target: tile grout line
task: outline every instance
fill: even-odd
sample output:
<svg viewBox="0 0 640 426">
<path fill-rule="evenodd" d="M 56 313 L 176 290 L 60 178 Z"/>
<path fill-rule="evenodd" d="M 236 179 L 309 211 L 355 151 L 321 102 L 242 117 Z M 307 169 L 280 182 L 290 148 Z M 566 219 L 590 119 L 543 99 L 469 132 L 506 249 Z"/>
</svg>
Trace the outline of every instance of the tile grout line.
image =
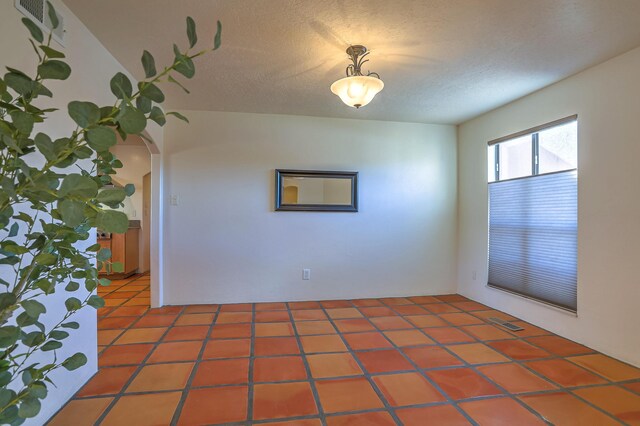
<svg viewBox="0 0 640 426">
<path fill-rule="evenodd" d="M 177 425 L 188 396 L 191 390 L 193 381 L 196 375 L 202 361 L 204 360 L 203 355 L 210 340 L 210 336 L 212 332 L 222 308 L 222 305 L 217 304 L 215 311 L 213 313 L 213 317 L 210 323 L 205 336 L 202 340 L 202 345 L 198 354 L 198 355 L 193 363 L 193 368 L 188 378 L 179 401 L 174 411 L 170 425 L 174 426 Z M 184 308 L 180 316 L 182 316 L 186 311 Z"/>
<path fill-rule="evenodd" d="M 95 423 L 96 426 L 101 424 L 115 406 L 119 400 L 127 395 L 126 389 L 130 386 L 144 368 L 151 364 L 147 364 L 147 360 L 152 356 L 154 352 L 161 343 L 164 336 L 168 333 L 172 326 L 166 328 L 163 334 L 155 343 L 151 343 L 152 347 L 150 350 L 140 363 L 136 365 L 136 369 L 122 387 Z M 173 321 L 174 324 L 184 310 L 184 306 L 180 312 Z M 132 325 L 142 318 L 144 316 L 140 316 Z"/>
<path fill-rule="evenodd" d="M 253 375 L 254 375 L 255 345 L 255 341 L 256 337 L 255 333 L 256 325 L 256 304 L 252 304 L 252 318 L 251 325 L 250 348 L 250 353 L 248 363 L 249 363 L 248 370 L 248 375 L 247 379 L 248 381 L 247 412 L 246 416 L 247 421 L 252 422 L 254 414 L 254 396 L 255 390 L 254 386 L 255 382 Z"/>
<path fill-rule="evenodd" d="M 366 379 L 384 406 L 386 410 L 390 415 L 395 423 L 398 425 L 402 425 L 402 423 L 393 409 L 393 408 L 381 390 L 377 385 L 355 353 L 355 351 L 352 351 L 348 342 L 341 331 L 336 325 L 333 318 L 329 314 L 321 301 L 320 303 L 321 309 L 325 314 L 329 321 L 336 331 L 348 350 L 349 355 L 355 360 L 362 372 L 362 374 Z M 348 301 L 352 305 L 351 307 L 356 309 L 360 313 L 352 302 Z M 338 377 L 334 379 L 341 379 Z"/>
<path fill-rule="evenodd" d="M 306 356 L 302 342 L 301 335 L 298 334 L 297 329 L 289 303 L 286 303 L 287 311 L 295 339 L 298 346 L 299 353 L 303 363 L 308 380 L 317 408 L 319 418 L 323 426 L 326 426 L 326 414 L 322 405 L 316 385 L 315 380 L 311 373 L 310 365 Z"/>
<path fill-rule="evenodd" d="M 139 316 L 126 328 L 121 330 L 121 333 L 108 345 L 100 352 L 98 354 L 98 370 L 87 381 L 87 382 L 97 375 L 101 368 L 99 365 L 99 360 L 100 354 L 110 346 L 118 339 L 139 320 L 143 316 Z M 72 401 L 78 399 L 77 394 L 82 390 L 82 386 L 76 393 L 44 423 L 47 424 Z M 118 398 L 118 394 L 115 394 L 111 402 L 104 410 L 102 414 L 95 424 L 99 424 L 99 420 L 109 411 Z M 141 275 L 124 284 L 123 286 L 131 283 L 135 281 L 143 275 Z M 137 368 L 135 372 L 131 376 L 136 375 L 142 364 L 136 366 Z M 125 383 L 128 387 L 129 382 Z M 145 290 L 140 290 L 141 292 Z M 123 387 L 121 391 L 125 388 Z"/>
<path fill-rule="evenodd" d="M 428 383 L 436 389 L 447 401 L 451 405 L 464 417 L 473 425 L 477 425 L 477 423 L 465 412 L 459 407 L 457 402 L 446 393 L 432 378 L 427 376 L 419 367 L 419 366 L 404 353 L 401 348 L 386 335 L 382 329 L 356 307 L 356 308 L 373 327 L 390 343 L 392 347 L 412 365 L 416 368 L 416 372 L 426 379 Z M 406 321 L 403 315 L 399 314 L 392 306 L 381 300 L 378 301 L 394 312 L 396 312 L 397 316 Z M 404 407 L 393 407 L 394 413 L 396 409 L 401 409 Z M 356 351 L 352 351 L 357 357 Z M 414 329 L 422 331 L 418 328 Z M 423 331 L 422 335 L 426 335 Z M 429 339 L 433 340 L 428 336 Z M 420 347 L 425 345 L 420 345 Z"/>
</svg>

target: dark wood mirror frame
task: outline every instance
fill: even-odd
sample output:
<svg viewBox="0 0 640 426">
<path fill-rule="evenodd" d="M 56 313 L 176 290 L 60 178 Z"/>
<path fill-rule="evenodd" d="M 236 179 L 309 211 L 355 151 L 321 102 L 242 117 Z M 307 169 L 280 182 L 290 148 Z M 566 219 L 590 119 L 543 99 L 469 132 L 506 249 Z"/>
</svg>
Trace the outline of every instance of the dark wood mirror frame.
<svg viewBox="0 0 640 426">
<path fill-rule="evenodd" d="M 326 212 L 358 212 L 358 172 L 338 171 L 291 170 L 275 169 L 275 211 L 303 211 Z M 351 204 L 286 204 L 284 201 L 284 179 L 288 177 L 304 178 L 348 179 L 351 183 Z"/>
</svg>

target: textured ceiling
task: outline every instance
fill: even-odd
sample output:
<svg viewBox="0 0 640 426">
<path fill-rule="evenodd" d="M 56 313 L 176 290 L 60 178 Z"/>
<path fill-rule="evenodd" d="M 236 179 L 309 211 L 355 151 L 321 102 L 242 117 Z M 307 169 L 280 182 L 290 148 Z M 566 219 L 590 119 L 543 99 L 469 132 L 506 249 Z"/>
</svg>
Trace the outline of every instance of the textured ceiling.
<svg viewBox="0 0 640 426">
<path fill-rule="evenodd" d="M 192 93 L 188 95 L 173 87 L 167 90 L 167 107 L 184 109 L 268 113 L 435 123 L 460 123 L 640 45 L 640 0 L 367 0 L 63 0 L 126 68 L 138 77 L 142 77 L 139 59 L 143 48 L 149 49 L 160 63 L 171 60 L 171 42 L 186 44 L 184 17 L 191 14 L 197 21 L 200 39 L 199 47 L 210 46 L 217 19 L 223 22 L 223 44 L 220 50 L 198 61 L 196 77 L 187 84 Z M 344 51 L 349 44 L 364 44 L 372 51 L 367 68 L 380 74 L 385 84 L 384 90 L 367 106 L 358 111 L 348 107 L 329 91 L 330 83 L 343 76 L 347 60 Z"/>
</svg>

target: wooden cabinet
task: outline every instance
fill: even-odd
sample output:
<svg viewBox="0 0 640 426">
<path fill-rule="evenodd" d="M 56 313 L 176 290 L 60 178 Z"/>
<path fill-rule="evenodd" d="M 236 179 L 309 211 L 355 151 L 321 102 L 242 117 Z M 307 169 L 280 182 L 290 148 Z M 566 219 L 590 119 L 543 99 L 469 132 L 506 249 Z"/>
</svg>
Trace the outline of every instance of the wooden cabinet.
<svg viewBox="0 0 640 426">
<path fill-rule="evenodd" d="M 97 239 L 102 248 L 109 248 L 112 253 L 111 262 L 120 262 L 123 266 L 123 273 L 113 273 L 107 276 L 114 277 L 127 277 L 137 272 L 139 267 L 139 233 L 140 229 L 131 227 L 123 234 L 111 234 L 111 238 Z M 107 275 L 105 268 L 99 271 L 101 275 Z"/>
</svg>

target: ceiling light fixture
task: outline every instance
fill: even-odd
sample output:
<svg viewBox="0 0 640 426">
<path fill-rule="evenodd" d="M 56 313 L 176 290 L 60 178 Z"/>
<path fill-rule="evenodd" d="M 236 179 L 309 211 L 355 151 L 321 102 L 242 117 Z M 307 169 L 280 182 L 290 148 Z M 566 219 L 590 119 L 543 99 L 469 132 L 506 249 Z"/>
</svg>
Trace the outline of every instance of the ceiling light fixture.
<svg viewBox="0 0 640 426">
<path fill-rule="evenodd" d="M 347 77 L 338 80 L 331 85 L 331 91 L 335 94 L 340 97 L 345 104 L 351 107 L 359 108 L 368 104 L 383 88 L 384 84 L 377 73 L 369 72 L 365 75 L 362 74 L 361 67 L 369 59 L 363 59 L 370 53 L 365 46 L 359 45 L 348 46 L 346 51 L 353 63 L 348 65 L 346 69 L 346 73 Z"/>
</svg>

